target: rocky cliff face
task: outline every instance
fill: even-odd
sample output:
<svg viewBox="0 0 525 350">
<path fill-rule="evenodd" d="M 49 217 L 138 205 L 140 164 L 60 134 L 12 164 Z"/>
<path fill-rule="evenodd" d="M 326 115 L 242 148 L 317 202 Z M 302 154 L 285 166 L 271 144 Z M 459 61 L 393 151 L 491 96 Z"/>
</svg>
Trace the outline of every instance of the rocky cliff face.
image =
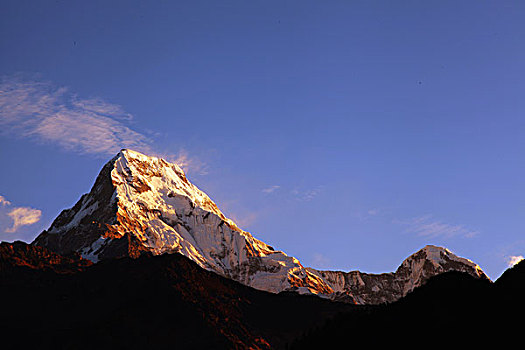
<svg viewBox="0 0 525 350">
<path fill-rule="evenodd" d="M 73 208 L 65 210 L 57 217 L 49 229 L 41 233 L 32 244 L 45 247 L 60 254 L 79 253 L 84 258 L 94 262 L 123 256 L 136 257 L 145 254 L 179 253 L 191 259 L 201 267 L 255 288 L 275 293 L 286 291 L 319 295 L 324 297 L 351 302 L 376 304 L 396 300 L 432 276 L 453 269 L 467 272 L 476 277 L 484 277 L 483 272 L 472 262 L 455 256 L 443 248 L 427 247 L 407 259 L 395 273 L 373 275 L 357 272 L 344 272 L 322 271 L 306 268 L 297 260 L 255 238 L 226 217 L 209 197 L 188 181 L 181 168 L 162 159 L 148 156 L 129 150 L 123 150 L 104 166 L 90 192 L 82 196 Z"/>
</svg>

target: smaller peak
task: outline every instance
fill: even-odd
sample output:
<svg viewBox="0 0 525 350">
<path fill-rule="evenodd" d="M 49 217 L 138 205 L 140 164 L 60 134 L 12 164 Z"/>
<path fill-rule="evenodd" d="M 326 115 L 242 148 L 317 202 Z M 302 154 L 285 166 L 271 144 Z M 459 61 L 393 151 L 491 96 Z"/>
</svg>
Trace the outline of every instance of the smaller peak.
<svg viewBox="0 0 525 350">
<path fill-rule="evenodd" d="M 435 264 L 439 264 L 443 261 L 442 258 L 446 256 L 455 260 L 459 258 L 448 249 L 440 246 L 431 245 L 427 245 L 422 248 L 408 257 L 404 262 L 406 264 L 410 261 L 417 260 L 423 258 L 430 261 Z"/>
</svg>

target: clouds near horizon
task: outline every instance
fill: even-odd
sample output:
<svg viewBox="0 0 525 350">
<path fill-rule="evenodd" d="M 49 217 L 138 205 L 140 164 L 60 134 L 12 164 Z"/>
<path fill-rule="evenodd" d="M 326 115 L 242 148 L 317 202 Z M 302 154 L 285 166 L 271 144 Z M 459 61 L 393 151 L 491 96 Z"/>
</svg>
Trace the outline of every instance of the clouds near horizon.
<svg viewBox="0 0 525 350">
<path fill-rule="evenodd" d="M 24 226 L 31 225 L 40 221 L 42 214 L 41 210 L 29 207 L 20 206 L 18 207 L 12 207 L 12 203 L 6 199 L 2 196 L 0 196 L 0 222 L 12 221 L 10 227 L 4 228 L 4 233 L 15 233 L 20 227 Z"/>
</svg>

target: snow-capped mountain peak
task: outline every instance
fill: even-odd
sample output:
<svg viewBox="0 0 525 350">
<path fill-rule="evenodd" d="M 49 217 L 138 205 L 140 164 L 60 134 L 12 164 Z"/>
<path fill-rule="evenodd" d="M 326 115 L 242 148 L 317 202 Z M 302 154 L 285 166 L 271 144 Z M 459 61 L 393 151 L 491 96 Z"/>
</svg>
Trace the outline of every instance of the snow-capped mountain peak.
<svg viewBox="0 0 525 350">
<path fill-rule="evenodd" d="M 103 168 L 90 192 L 82 197 L 72 209 L 64 210 L 53 223 L 48 231 L 44 231 L 33 243 L 64 254 L 77 251 L 84 257 L 94 261 L 122 256 L 136 256 L 144 252 L 155 254 L 178 253 L 185 255 L 201 266 L 255 288 L 275 292 L 287 290 L 327 295 L 333 291 L 322 279 L 306 270 L 298 260 L 274 249 L 241 229 L 223 214 L 209 197 L 188 181 L 182 169 L 178 166 L 156 157 L 150 157 L 134 151 L 122 150 Z"/>
<path fill-rule="evenodd" d="M 456 263 L 462 265 L 467 266 L 473 271 L 477 271 L 478 276 L 481 277 L 485 275 L 481 268 L 476 264 L 470 260 L 465 258 L 459 257 L 446 248 L 432 245 L 428 245 L 423 248 L 417 252 L 413 254 L 403 261 L 400 268 L 404 266 L 410 265 L 413 261 L 418 260 L 422 260 L 427 261 L 437 268 L 444 268 L 445 264 Z"/>
<path fill-rule="evenodd" d="M 489 279 L 479 266 L 468 259 L 459 257 L 446 248 L 430 245 L 428 245 L 405 259 L 395 273 L 400 276 L 406 281 L 402 293 L 404 295 L 421 285 L 432 276 L 449 271 L 458 271 L 468 273 L 478 278 Z"/>
<path fill-rule="evenodd" d="M 90 192 L 82 196 L 73 208 L 65 210 L 55 219 L 50 228 L 39 235 L 32 244 L 46 247 L 61 254 L 79 253 L 84 257 L 94 262 L 119 257 L 136 257 L 143 254 L 179 253 L 189 258 L 202 267 L 255 288 L 271 292 L 292 291 L 317 294 L 326 297 L 361 303 L 377 303 L 396 300 L 434 275 L 453 269 L 466 272 L 478 277 L 486 277 L 478 266 L 466 259 L 457 257 L 445 248 L 428 246 L 406 259 L 395 273 L 375 275 L 354 272 L 320 271 L 305 267 L 297 260 L 257 239 L 226 217 L 209 197 L 189 181 L 180 167 L 161 158 L 148 156 L 125 148 L 105 165 L 98 176 Z"/>
</svg>

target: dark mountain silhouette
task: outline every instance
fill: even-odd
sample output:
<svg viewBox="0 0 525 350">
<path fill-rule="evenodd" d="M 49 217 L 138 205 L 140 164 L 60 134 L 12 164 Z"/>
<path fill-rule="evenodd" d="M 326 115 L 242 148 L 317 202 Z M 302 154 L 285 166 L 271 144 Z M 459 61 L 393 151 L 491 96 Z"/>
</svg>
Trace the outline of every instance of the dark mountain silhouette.
<svg viewBox="0 0 525 350">
<path fill-rule="evenodd" d="M 0 331 L 2 348 L 52 348 L 56 349 L 129 348 L 226 349 L 272 349 L 349 348 L 357 346 L 457 347 L 496 344 L 501 347 L 521 340 L 522 319 L 525 308 L 525 262 L 521 263 L 506 271 L 495 283 L 460 272 L 449 272 L 430 278 L 428 282 L 395 303 L 369 306 L 339 303 L 314 296 L 288 292 L 277 294 L 256 290 L 202 268 L 181 254 L 144 255 L 136 259 L 126 258 L 105 261 L 95 264 L 76 255 L 64 257 L 37 246 L 16 242 L 0 244 L 0 292 L 1 308 Z"/>
<path fill-rule="evenodd" d="M 258 349 L 283 348 L 307 329 L 344 310 L 349 311 L 360 307 L 325 300 L 315 296 L 301 296 L 294 293 L 274 294 L 253 289 L 204 269 L 180 254 L 167 254 L 156 256 L 145 255 L 137 259 L 125 258 L 94 264 L 77 256 L 63 257 L 44 248 L 17 242 L 0 244 L 0 298 L 2 302 L 0 324 L 1 343 L 6 348 L 27 348 L 31 347 L 65 349 L 120 348 L 162 348 L 199 349 L 247 348 Z"/>
<path fill-rule="evenodd" d="M 424 286 L 417 288 L 405 297 L 391 304 L 361 309 L 357 312 L 342 313 L 327 321 L 323 326 L 310 329 L 292 344 L 291 349 L 339 348 L 340 344 L 348 344 L 350 333 L 366 340 L 367 346 L 422 346 L 458 348 L 462 346 L 470 347 L 481 345 L 485 346 L 497 344 L 499 349 L 505 345 L 514 346 L 521 342 L 525 308 L 525 260 L 507 270 L 494 284 L 487 280 L 477 279 L 465 273 L 452 271 L 431 278 Z"/>
</svg>

